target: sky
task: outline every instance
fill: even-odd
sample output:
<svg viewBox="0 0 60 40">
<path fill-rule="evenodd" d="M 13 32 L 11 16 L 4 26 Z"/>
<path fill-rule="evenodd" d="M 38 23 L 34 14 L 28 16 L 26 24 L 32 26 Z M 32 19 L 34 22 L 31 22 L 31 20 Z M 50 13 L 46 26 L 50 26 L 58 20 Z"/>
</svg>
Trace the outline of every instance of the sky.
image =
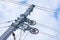
<svg viewBox="0 0 60 40">
<path fill-rule="evenodd" d="M 60 40 L 60 27 L 59 26 L 60 26 L 60 14 L 59 13 L 56 13 L 60 11 L 60 1 L 59 0 L 3 0 L 3 1 L 0 1 L 0 23 L 6 22 L 6 21 L 13 20 L 17 19 L 17 17 L 20 17 L 20 14 L 23 14 L 27 9 L 30 6 L 24 6 L 24 4 L 34 4 L 42 7 L 38 7 L 36 6 L 36 8 L 34 8 L 33 12 L 31 13 L 31 15 L 28 16 L 29 19 L 34 20 L 37 22 L 35 26 L 31 26 L 31 27 L 35 27 L 36 28 L 39 29 L 39 33 L 35 35 L 30 33 L 30 32 L 28 32 L 28 31 L 24 32 L 23 31 L 21 32 L 21 30 L 20 29 L 18 29 L 15 31 L 15 34 L 16 34 L 16 40 L 19 40 L 20 37 L 20 33 L 22 35 L 21 40 Z M 9 27 L 5 27 L 11 25 L 12 22 L 9 23 L 0 24 L 1 26 L 0 26 L 0 37 Z M 9 37 L 7 40 L 13 40 L 13 37 L 12 34 Z M 48 12 L 48 11 L 53 11 L 53 12 Z M 10 2 L 14 2 L 14 3 L 10 3 Z M 14 4 L 14 3 L 18 3 L 18 4 Z M 6 2 L 6 1 L 9 1 L 9 2 Z M 22 5 L 19 5 L 21 3 Z M 46 7 L 46 8 L 43 8 L 43 7 Z M 42 9 L 45 9 L 45 10 L 42 10 Z M 46 11 L 47 9 L 48 11 Z M 55 10 L 54 12 L 53 10 Z M 48 8 L 46 9 L 46 8 Z M 17 2 L 16 2 L 17 1 Z M 21 33 L 22 33 L 22 34 Z M 25 38 L 25 39 L 24 39 Z"/>
</svg>

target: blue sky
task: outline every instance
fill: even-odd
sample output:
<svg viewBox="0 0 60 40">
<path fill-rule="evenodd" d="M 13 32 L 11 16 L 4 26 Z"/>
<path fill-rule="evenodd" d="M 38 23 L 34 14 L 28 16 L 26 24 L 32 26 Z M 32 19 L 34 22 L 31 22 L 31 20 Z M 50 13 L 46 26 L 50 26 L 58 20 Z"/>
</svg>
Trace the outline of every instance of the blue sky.
<svg viewBox="0 0 60 40">
<path fill-rule="evenodd" d="M 58 14 L 57 12 L 60 11 L 60 9 L 59 8 L 60 6 L 59 6 L 60 3 L 59 3 L 60 1 L 59 0 L 5 0 L 5 1 L 0 1 L 0 21 L 2 23 L 2 22 L 8 21 L 8 20 L 13 20 L 20 16 L 20 14 L 24 13 L 28 7 L 28 6 L 18 5 L 13 3 L 5 2 L 5 1 L 12 1 L 12 2 L 16 2 L 17 1 L 18 3 L 19 4 L 20 1 L 22 4 L 29 3 L 29 4 L 35 4 L 36 5 L 42 6 L 47 8 L 53 9 L 53 10 L 57 10 L 55 12 L 52 13 L 51 12 L 45 11 L 44 10 L 40 10 L 40 9 L 34 8 L 33 12 L 31 13 L 31 15 L 27 17 L 33 20 L 35 20 L 37 23 L 35 26 L 32 26 L 32 27 L 35 27 L 39 29 L 39 34 L 34 35 L 29 32 L 26 32 L 24 33 L 22 32 L 23 33 L 23 36 L 22 36 L 21 40 L 23 40 L 24 37 L 25 37 L 25 40 L 59 40 L 60 37 L 60 34 L 58 32 L 60 32 L 59 30 L 59 27 L 60 25 L 59 25 L 60 23 L 59 23 L 60 22 L 60 14 Z M 19 29 L 14 32 L 16 33 L 16 38 L 17 38 L 17 40 L 19 39 L 20 32 L 21 30 Z M 1 32 L 0 33 L 1 36 L 8 28 L 2 28 L 0 29 Z M 4 27 L 4 26 L 7 26 L 10 25 L 12 23 L 0 24 L 1 26 L 0 27 Z M 12 34 L 7 40 L 13 40 Z M 59 37 L 59 38 L 56 38 L 56 37 Z M 58 32 L 55 31 L 57 30 Z M 28 34 L 27 36 L 26 34 Z M 43 8 L 40 8 L 43 9 Z M 52 10 L 49 10 L 52 11 Z M 54 30 L 51 30 L 54 29 Z M 53 28 L 51 29 L 51 28 Z M 48 34 L 50 34 L 48 35 Z M 48 10 L 48 9 L 47 9 Z M 48 27 L 48 28 L 47 28 Z M 46 33 L 47 33 L 47 34 Z M 58 34 L 58 35 L 57 34 Z M 26 37 L 25 37 L 26 36 Z M 56 36 L 56 37 L 55 36 Z M 29 38 L 28 38 L 29 37 Z"/>
</svg>

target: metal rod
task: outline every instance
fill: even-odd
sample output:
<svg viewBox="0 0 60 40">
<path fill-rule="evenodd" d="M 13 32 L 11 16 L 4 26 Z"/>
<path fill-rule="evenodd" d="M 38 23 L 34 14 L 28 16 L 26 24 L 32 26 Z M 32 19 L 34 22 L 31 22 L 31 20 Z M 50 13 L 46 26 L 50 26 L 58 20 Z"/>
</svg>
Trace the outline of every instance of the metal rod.
<svg viewBox="0 0 60 40">
<path fill-rule="evenodd" d="M 15 29 L 16 28 L 11 26 L 8 30 L 7 28 L 7 31 L 3 34 L 0 36 L 0 40 L 6 40 Z"/>
</svg>

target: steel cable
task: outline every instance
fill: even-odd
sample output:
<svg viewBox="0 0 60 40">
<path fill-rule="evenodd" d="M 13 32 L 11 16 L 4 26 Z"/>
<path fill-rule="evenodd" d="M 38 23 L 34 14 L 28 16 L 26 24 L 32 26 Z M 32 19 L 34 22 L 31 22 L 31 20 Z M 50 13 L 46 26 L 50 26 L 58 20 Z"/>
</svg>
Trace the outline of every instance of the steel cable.
<svg viewBox="0 0 60 40">
<path fill-rule="evenodd" d="M 35 5 L 37 9 L 43 10 L 49 12 L 53 13 L 57 11 L 56 10 L 45 7 L 41 6 Z M 9 2 L 14 4 L 26 6 L 30 6 L 31 4 L 28 3 L 24 4 L 21 3 L 16 1 L 7 1 L 5 0 L 6 1 L 4 2 Z M 59 13 L 60 15 L 60 12 L 56 12 Z M 3 0 L 1 0 L 1 1 L 5 1 Z"/>
</svg>

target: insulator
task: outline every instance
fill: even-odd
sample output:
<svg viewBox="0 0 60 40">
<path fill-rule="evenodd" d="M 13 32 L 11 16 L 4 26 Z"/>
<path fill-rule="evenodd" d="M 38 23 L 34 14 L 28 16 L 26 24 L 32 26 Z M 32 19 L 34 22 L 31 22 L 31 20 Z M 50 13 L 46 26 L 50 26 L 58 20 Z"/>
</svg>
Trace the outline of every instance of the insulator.
<svg viewBox="0 0 60 40">
<path fill-rule="evenodd" d="M 34 34 L 38 34 L 39 32 L 40 31 L 36 28 L 32 28 L 28 31 L 30 31 L 30 33 Z"/>
<path fill-rule="evenodd" d="M 30 25 L 36 25 L 36 21 L 32 20 L 27 23 Z"/>
<path fill-rule="evenodd" d="M 24 18 L 26 15 L 25 14 L 21 14 L 20 17 Z"/>
<path fill-rule="evenodd" d="M 18 20 L 21 18 L 17 17 Z"/>
<path fill-rule="evenodd" d="M 28 24 L 22 23 L 18 26 L 20 26 L 19 29 L 24 30 L 28 30 L 26 29 L 30 26 L 26 25 Z"/>
<path fill-rule="evenodd" d="M 16 18 L 15 21 L 16 22 L 17 22 Z"/>
</svg>

